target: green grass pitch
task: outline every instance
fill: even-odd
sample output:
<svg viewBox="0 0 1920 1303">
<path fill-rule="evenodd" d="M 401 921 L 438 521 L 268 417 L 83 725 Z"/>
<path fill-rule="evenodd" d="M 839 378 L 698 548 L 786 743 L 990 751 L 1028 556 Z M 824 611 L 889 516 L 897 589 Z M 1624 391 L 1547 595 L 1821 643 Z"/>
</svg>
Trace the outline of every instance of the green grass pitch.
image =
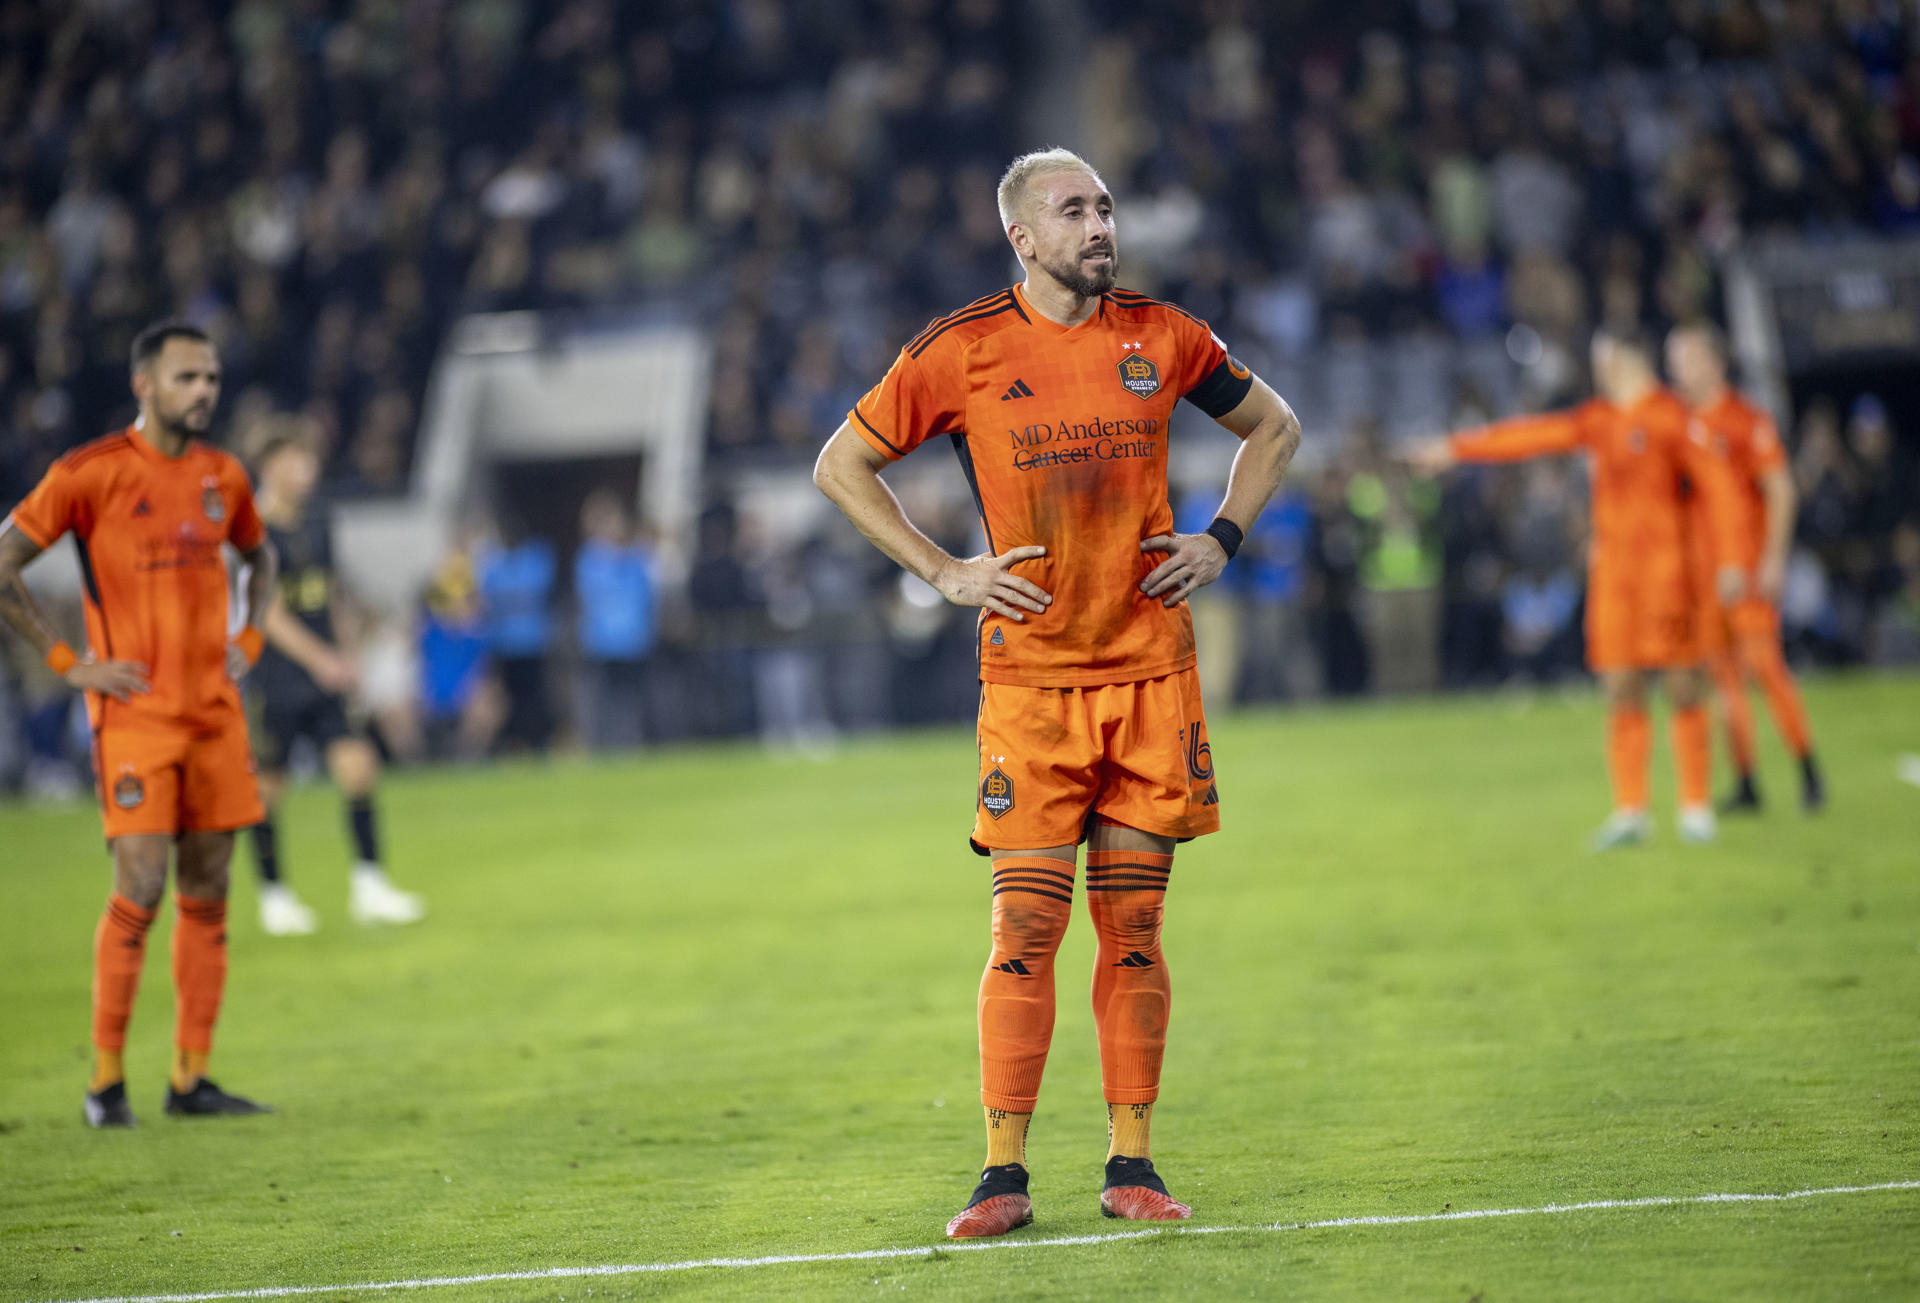
<svg viewBox="0 0 1920 1303">
<path fill-rule="evenodd" d="M 292 877 L 326 918 L 318 937 L 275 941 L 258 933 L 251 882 L 236 887 L 230 987 L 214 1069 L 221 1083 L 278 1105 L 272 1119 L 172 1122 L 159 1113 L 171 1021 L 166 914 L 156 928 L 128 1055 L 139 1130 L 107 1135 L 83 1127 L 90 939 L 108 877 L 92 812 L 0 811 L 0 1301 L 335 1284 L 561 1267 L 935 1245 L 982 1156 L 972 1009 L 986 941 L 986 866 L 964 849 L 975 762 L 964 732 L 854 743 L 819 765 L 720 747 L 632 760 L 402 775 L 383 792 L 391 861 L 434 911 L 417 929 L 367 932 L 345 921 L 345 853 L 336 798 L 317 787 L 292 798 L 281 837 Z M 1768 814 L 1699 849 L 1675 844 L 1664 745 L 1655 779 L 1661 835 L 1649 848 L 1594 859 L 1584 838 L 1604 811 L 1599 705 L 1593 697 L 1502 698 L 1221 716 L 1212 729 L 1227 828 L 1178 855 L 1166 939 L 1177 994 L 1155 1158 L 1200 1225 L 1229 1227 L 1670 1195 L 1779 1191 L 1920 1179 L 1920 791 L 1894 779 L 1897 755 L 1920 750 L 1920 678 L 1857 678 L 1815 684 L 1808 695 L 1835 799 L 1823 818 L 1799 816 L 1790 765 L 1766 734 Z M 1699 1204 L 1472 1221 L 1147 1237 L 1085 1245 L 438 1288 L 423 1300 L 696 1297 L 1667 1299 L 1864 1299 L 1920 1296 L 1920 1189 L 1759 1204 Z M 1086 989 L 1092 945 L 1082 906 L 1061 957 L 1061 1018 L 1030 1151 L 1038 1222 L 1015 1239 L 1110 1234 L 1095 1205 L 1105 1130 Z"/>
</svg>

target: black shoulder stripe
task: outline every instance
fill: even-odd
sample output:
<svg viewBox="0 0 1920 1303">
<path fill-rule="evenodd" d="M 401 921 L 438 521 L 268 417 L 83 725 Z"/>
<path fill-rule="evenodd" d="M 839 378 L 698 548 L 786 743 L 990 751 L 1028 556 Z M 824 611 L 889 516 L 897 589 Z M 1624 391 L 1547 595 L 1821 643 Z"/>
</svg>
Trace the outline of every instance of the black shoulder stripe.
<svg viewBox="0 0 1920 1303">
<path fill-rule="evenodd" d="M 932 321 L 905 346 L 911 351 L 930 335 L 961 317 L 984 307 L 1006 295 L 1010 295 L 1010 290 L 1000 290 Z"/>
<path fill-rule="evenodd" d="M 949 330 L 957 326 L 1003 314 L 1013 309 L 1011 302 L 1002 302 L 997 306 L 984 309 L 952 320 L 924 338 L 914 347 L 909 350 L 911 356 L 917 358 L 941 336 Z"/>
<path fill-rule="evenodd" d="M 106 436 L 89 442 L 65 455 L 61 460 L 70 468 L 74 468 L 104 453 L 121 450 L 129 446 L 129 441 L 125 433 Z"/>
<path fill-rule="evenodd" d="M 1192 313 L 1176 304 L 1152 298 L 1134 291 L 1116 290 L 1109 292 L 1118 304 L 1128 307 L 1151 306 L 1161 307 L 1177 312 L 1202 325 L 1207 324 Z"/>
</svg>

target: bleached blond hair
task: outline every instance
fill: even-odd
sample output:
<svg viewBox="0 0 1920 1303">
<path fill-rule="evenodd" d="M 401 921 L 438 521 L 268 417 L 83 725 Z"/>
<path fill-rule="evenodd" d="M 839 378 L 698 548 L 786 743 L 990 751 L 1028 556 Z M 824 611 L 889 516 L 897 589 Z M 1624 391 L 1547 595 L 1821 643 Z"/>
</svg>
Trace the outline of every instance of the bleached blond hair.
<svg viewBox="0 0 1920 1303">
<path fill-rule="evenodd" d="M 1104 183 L 1095 169 L 1076 153 L 1061 147 L 1053 147 L 1024 154 L 1013 160 L 999 182 L 997 189 L 997 203 L 1003 229 L 1012 225 L 1025 200 L 1028 186 L 1035 177 L 1049 173 L 1084 168 L 1104 189 Z"/>
</svg>

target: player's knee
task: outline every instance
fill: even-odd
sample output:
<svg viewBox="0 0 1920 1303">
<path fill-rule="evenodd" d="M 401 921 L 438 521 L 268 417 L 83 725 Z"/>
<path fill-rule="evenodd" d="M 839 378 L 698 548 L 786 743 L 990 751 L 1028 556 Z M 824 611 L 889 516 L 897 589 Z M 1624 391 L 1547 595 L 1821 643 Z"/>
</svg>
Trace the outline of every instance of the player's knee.
<svg viewBox="0 0 1920 1303">
<path fill-rule="evenodd" d="M 1070 913 L 1069 907 L 1049 908 L 1050 904 L 1010 902 L 1008 898 L 1016 893 L 1007 893 L 995 898 L 992 927 L 993 945 L 996 954 L 1007 957 L 1051 959 L 1063 939 Z"/>
<path fill-rule="evenodd" d="M 1095 925 L 1101 943 L 1124 954 L 1136 951 L 1151 951 L 1159 946 L 1164 913 L 1164 894 L 1156 891 L 1111 893 L 1109 899 L 1094 910 Z"/>
<path fill-rule="evenodd" d="M 1670 701 L 1675 708 L 1686 709 L 1699 705 L 1704 696 L 1701 672 L 1692 668 L 1671 670 L 1667 675 L 1666 686 Z"/>
<path fill-rule="evenodd" d="M 112 845 L 115 893 L 144 909 L 156 908 L 164 894 L 171 839 L 163 836 L 128 836 L 115 839 Z"/>
<path fill-rule="evenodd" d="M 278 771 L 259 773 L 256 777 L 258 794 L 263 805 L 269 810 L 275 809 L 284 795 L 286 784 L 285 775 Z"/>
<path fill-rule="evenodd" d="M 228 895 L 233 842 L 233 834 L 229 832 L 215 833 L 196 833 L 180 839 L 177 874 L 180 894 L 201 899 L 223 899 Z"/>
<path fill-rule="evenodd" d="M 1609 707 L 1616 710 L 1645 708 L 1646 692 L 1643 676 L 1635 671 L 1613 671 L 1603 677 L 1604 691 Z"/>
<path fill-rule="evenodd" d="M 351 799 L 371 795 L 377 782 L 379 770 L 378 756 L 371 745 L 363 739 L 349 738 L 335 743 L 329 749 L 328 760 L 332 778 L 339 790 Z"/>
</svg>

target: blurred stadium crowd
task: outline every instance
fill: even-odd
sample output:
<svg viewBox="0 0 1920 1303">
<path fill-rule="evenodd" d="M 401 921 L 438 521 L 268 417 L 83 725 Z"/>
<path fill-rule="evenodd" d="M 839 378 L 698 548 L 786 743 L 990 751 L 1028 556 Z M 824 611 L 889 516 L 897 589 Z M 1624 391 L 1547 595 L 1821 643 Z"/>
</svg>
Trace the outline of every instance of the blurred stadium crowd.
<svg viewBox="0 0 1920 1303">
<path fill-rule="evenodd" d="M 1205 606 L 1213 691 L 1248 701 L 1578 674 L 1583 490 L 1576 465 L 1479 472 L 1439 484 L 1412 478 L 1388 455 L 1397 439 L 1579 397 L 1586 333 L 1603 320 L 1672 322 L 1718 308 L 1718 260 L 1744 243 L 1920 229 L 1920 67 L 1908 8 L 1878 0 L 1301 0 L 1067 0 L 1041 8 L 997 0 L 667 0 L 638 6 L 607 0 L 21 0 L 0 10 L 0 509 L 21 496 L 59 452 L 126 419 L 125 347 L 141 323 L 177 310 L 215 329 L 227 369 L 226 438 L 241 452 L 291 428 L 320 448 L 336 496 L 402 491 L 428 373 L 448 325 L 466 312 L 640 305 L 709 327 L 717 345 L 708 437 L 713 496 L 690 573 L 646 582 L 646 533 L 601 501 L 581 532 L 630 561 L 615 584 L 553 541 L 482 529 L 449 556 L 413 627 L 371 633 L 370 701 L 397 751 L 547 745 L 557 728 L 603 742 L 751 731 L 804 746 L 837 730 L 969 714 L 974 701 L 966 622 L 837 532 L 775 548 L 729 497 L 735 471 L 803 465 L 924 321 L 1005 283 L 1013 272 L 991 198 L 998 171 L 1029 139 L 1036 103 L 1067 104 L 1120 201 L 1123 280 L 1201 314 L 1301 411 L 1309 445 L 1300 472 Z M 1785 614 L 1797 654 L 1832 662 L 1920 660 L 1920 483 L 1913 436 L 1870 399 L 1808 403 L 1786 431 L 1804 504 Z M 61 750 L 65 717 L 32 666 L 13 666 L 4 718 L 30 721 L 0 746 L 0 773 Z M 1219 486 L 1184 484 L 1181 515 L 1204 524 Z M 929 502 L 949 546 L 968 546 L 967 513 Z"/>
</svg>

